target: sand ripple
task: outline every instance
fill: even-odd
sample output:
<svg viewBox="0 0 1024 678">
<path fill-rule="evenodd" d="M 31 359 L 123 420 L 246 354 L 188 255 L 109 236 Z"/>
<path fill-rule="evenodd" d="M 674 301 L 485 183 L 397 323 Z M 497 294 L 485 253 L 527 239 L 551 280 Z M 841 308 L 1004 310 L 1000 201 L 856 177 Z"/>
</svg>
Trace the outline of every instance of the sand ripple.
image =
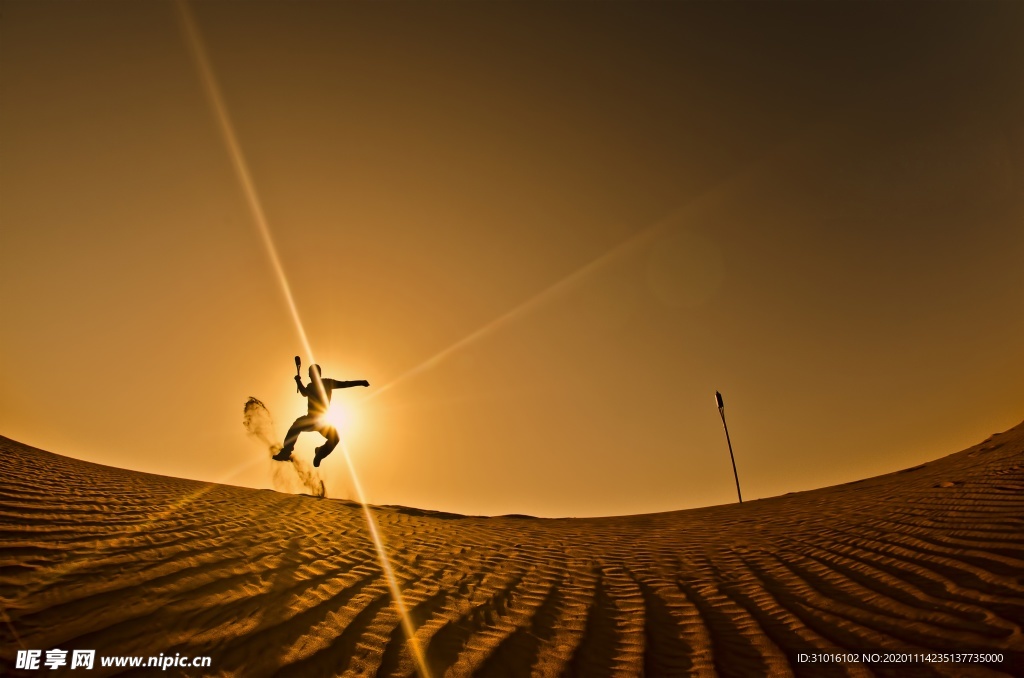
<svg viewBox="0 0 1024 678">
<path fill-rule="evenodd" d="M 879 478 L 744 504 L 649 515 L 589 519 L 481 518 L 393 507 L 374 508 L 420 649 L 433 676 L 1024 675 L 1024 425 L 944 459 Z M 121 470 L 65 458 L 0 437 L 0 674 L 19 675 L 14 665 L 16 649 L 94 649 L 105 655 L 211 655 L 213 676 L 415 676 L 416 666 L 360 508 L 354 504 L 188 481 Z M 811 650 L 896 652 L 1001 651 L 1008 659 L 996 668 L 937 664 L 810 665 L 797 662 L 797 654 Z M 96 668 L 88 675 L 114 675 L 115 669 Z"/>
</svg>

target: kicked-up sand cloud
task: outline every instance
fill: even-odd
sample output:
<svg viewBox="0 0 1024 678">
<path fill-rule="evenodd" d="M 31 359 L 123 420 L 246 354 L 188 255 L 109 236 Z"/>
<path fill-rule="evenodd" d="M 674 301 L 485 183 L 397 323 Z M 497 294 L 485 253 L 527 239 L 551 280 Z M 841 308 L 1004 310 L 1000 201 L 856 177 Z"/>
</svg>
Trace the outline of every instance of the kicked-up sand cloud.
<svg viewBox="0 0 1024 678">
<path fill-rule="evenodd" d="M 286 462 L 272 461 L 271 473 L 274 490 L 296 494 L 309 494 L 316 497 L 326 497 L 325 485 L 317 470 L 312 467 L 309 462 L 298 455 L 294 455 Z M 258 398 L 250 397 L 245 404 L 243 412 L 243 424 L 248 434 L 260 442 L 272 457 L 284 446 L 276 439 L 272 417 L 267 407 Z"/>
</svg>

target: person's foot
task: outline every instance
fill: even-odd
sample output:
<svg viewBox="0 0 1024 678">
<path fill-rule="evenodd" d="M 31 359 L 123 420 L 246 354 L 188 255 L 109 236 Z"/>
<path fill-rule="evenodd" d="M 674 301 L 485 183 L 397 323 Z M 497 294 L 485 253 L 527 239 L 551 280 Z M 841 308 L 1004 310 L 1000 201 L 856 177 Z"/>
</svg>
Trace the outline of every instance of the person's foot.
<svg viewBox="0 0 1024 678">
<path fill-rule="evenodd" d="M 276 454 L 272 456 L 272 459 L 278 461 L 287 461 L 291 456 L 291 451 L 285 450 L 283 449 Z"/>
<path fill-rule="evenodd" d="M 330 451 L 324 452 L 319 447 L 315 449 L 315 454 L 313 464 L 314 467 L 319 467 L 321 460 L 330 454 Z"/>
</svg>

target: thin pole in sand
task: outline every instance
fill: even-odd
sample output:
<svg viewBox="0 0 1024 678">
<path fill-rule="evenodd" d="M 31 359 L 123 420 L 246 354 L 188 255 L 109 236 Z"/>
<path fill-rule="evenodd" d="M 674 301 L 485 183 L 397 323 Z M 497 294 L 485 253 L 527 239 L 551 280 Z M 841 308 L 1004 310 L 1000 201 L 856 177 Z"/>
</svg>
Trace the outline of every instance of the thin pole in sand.
<svg viewBox="0 0 1024 678">
<path fill-rule="evenodd" d="M 721 393 L 716 390 L 716 396 L 718 407 L 723 423 L 725 430 L 726 437 L 735 478 L 739 503 L 742 503 L 742 497 L 740 489 L 740 485 L 734 457 L 725 416 L 724 411 L 724 402 Z"/>
</svg>

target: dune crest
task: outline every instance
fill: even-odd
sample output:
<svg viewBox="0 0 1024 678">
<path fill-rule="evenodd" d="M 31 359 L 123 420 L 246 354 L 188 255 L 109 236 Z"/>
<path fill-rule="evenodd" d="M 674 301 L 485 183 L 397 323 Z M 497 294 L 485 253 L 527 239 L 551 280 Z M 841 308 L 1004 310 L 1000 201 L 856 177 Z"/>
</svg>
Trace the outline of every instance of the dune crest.
<svg viewBox="0 0 1024 678">
<path fill-rule="evenodd" d="M 582 519 L 482 518 L 395 507 L 372 508 L 427 664 L 433 676 L 920 675 L 1024 675 L 1024 431 L 1024 424 L 962 452 L 901 472 L 838 486 L 735 505 L 635 516 Z M 0 674 L 40 675 L 13 668 L 17 649 L 94 649 L 105 655 L 209 655 L 213 660 L 208 675 L 415 675 L 416 668 L 359 505 L 150 475 L 77 461 L 0 438 L 0 603 Z M 1000 651 L 1007 659 L 1000 665 L 918 664 L 809 666 L 797 654 L 813 650 L 899 652 Z M 112 675 L 116 670 L 97 667 L 89 675 Z"/>
</svg>

